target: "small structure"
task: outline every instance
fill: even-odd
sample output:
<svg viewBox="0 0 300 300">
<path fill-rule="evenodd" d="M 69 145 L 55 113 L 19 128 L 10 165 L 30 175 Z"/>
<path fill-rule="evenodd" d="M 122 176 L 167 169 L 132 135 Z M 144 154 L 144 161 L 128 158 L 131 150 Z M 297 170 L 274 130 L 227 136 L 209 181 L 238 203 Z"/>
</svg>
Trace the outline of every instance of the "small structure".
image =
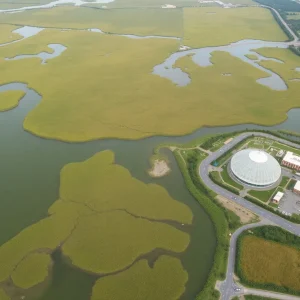
<svg viewBox="0 0 300 300">
<path fill-rule="evenodd" d="M 300 195 L 300 181 L 297 181 L 297 182 L 294 187 L 293 192 Z"/>
<path fill-rule="evenodd" d="M 288 151 L 284 157 L 282 161 L 282 165 L 294 169 L 298 171 L 300 171 L 300 157 L 296 155 L 292 152 Z"/>
<path fill-rule="evenodd" d="M 174 5 L 169 4 L 166 4 L 161 6 L 163 8 L 176 8 L 176 6 Z"/>
<path fill-rule="evenodd" d="M 284 154 L 284 150 L 281 150 L 277 152 L 276 157 L 282 157 Z"/>
<path fill-rule="evenodd" d="M 272 202 L 278 204 L 284 195 L 284 193 L 278 191 L 274 197 L 273 196 Z"/>
</svg>

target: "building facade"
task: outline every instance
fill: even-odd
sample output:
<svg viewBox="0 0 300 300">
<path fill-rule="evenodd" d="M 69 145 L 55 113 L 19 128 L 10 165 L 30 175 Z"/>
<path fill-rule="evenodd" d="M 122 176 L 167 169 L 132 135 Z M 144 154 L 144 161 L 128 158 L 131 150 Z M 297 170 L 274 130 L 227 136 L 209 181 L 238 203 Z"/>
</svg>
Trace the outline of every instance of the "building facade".
<svg viewBox="0 0 300 300">
<path fill-rule="evenodd" d="M 287 152 L 282 161 L 282 165 L 298 171 L 300 171 L 300 157 L 291 152 Z"/>
</svg>

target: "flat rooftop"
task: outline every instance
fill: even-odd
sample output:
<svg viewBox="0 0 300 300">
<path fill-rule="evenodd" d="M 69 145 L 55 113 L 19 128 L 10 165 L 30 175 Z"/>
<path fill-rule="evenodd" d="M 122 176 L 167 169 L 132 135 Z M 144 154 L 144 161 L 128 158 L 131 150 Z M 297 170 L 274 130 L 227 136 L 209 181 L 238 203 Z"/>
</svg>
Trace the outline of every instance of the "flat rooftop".
<svg viewBox="0 0 300 300">
<path fill-rule="evenodd" d="M 284 155 L 283 161 L 299 166 L 300 166 L 300 157 L 296 155 L 292 152 L 288 151 L 285 156 Z"/>
</svg>

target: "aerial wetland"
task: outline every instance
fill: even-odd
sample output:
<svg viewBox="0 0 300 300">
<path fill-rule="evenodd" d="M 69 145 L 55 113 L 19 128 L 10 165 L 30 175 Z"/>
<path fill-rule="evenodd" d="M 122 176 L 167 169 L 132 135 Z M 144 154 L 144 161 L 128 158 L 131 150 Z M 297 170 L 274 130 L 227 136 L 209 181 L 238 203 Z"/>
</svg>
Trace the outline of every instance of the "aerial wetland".
<svg viewBox="0 0 300 300">
<path fill-rule="evenodd" d="M 212 134 L 247 129 L 282 129 L 299 132 L 300 126 L 299 92 L 300 86 L 300 58 L 288 49 L 288 39 L 268 10 L 256 7 L 241 8 L 236 23 L 225 22 L 239 13 L 238 9 L 227 10 L 217 7 L 161 9 L 161 1 L 148 2 L 138 1 L 82 1 L 60 0 L 54 2 L 42 1 L 14 2 L 10 5 L 0 0 L 0 153 L 2 158 L 0 164 L 0 300 L 35 299 L 45 300 L 152 299 L 194 299 L 204 286 L 211 270 L 217 245 L 216 229 L 209 215 L 189 192 L 173 154 L 167 150 L 161 150 L 171 170 L 167 176 L 160 178 L 149 177 L 150 162 L 154 148 L 161 144 L 181 144 Z M 174 4 L 183 6 L 192 2 L 175 0 Z M 213 39 L 211 32 L 220 32 L 220 39 Z M 240 29 L 224 35 L 235 26 Z M 264 30 L 258 29 L 266 23 Z"/>
</svg>

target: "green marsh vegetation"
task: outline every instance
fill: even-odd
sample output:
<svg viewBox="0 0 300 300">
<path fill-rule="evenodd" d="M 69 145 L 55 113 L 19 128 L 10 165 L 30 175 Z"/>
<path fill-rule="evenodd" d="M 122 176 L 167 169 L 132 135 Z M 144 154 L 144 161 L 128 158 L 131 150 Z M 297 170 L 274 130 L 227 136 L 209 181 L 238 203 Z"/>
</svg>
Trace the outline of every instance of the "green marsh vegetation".
<svg viewBox="0 0 300 300">
<path fill-rule="evenodd" d="M 145 184 L 131 177 L 130 173 L 124 168 L 114 163 L 114 154 L 109 151 L 104 151 L 83 162 L 66 165 L 61 172 L 61 182 L 59 198 L 49 209 L 49 216 L 26 228 L 13 238 L 0 247 L 0 282 L 6 282 L 10 276 L 16 285 L 24 287 L 31 287 L 44 280 L 46 275 L 46 266 L 49 256 L 45 257 L 39 252 L 46 249 L 49 254 L 60 248 L 70 263 L 84 271 L 100 274 L 107 274 L 111 272 L 119 272 L 130 266 L 141 257 L 151 253 L 156 249 L 175 256 L 186 249 L 189 243 L 189 234 L 177 228 L 192 223 L 193 216 L 189 208 L 183 204 L 172 199 L 163 188 L 153 184 Z M 29 270 L 34 270 L 35 278 L 25 275 Z M 171 226 L 175 222 L 179 227 Z M 182 269 L 183 274 L 187 273 Z"/>
<path fill-rule="evenodd" d="M 63 6 L 50 9 L 42 10 L 30 10 L 15 14 L 1 14 L 0 22 L 3 23 L 19 24 L 42 27 L 65 28 L 84 29 L 95 28 L 100 29 L 105 32 L 124 34 L 149 35 L 174 36 L 179 37 L 183 36 L 182 10 L 176 9 L 146 9 L 104 10 L 85 7 Z"/>
<path fill-rule="evenodd" d="M 150 268 L 147 260 L 141 260 L 130 268 L 121 273 L 100 278 L 96 283 L 93 289 L 92 300 L 108 300 L 112 299 L 117 300 L 125 299 L 136 300 L 140 300 L 142 295 L 147 295 L 147 299 L 151 300 L 164 299 L 177 300 L 184 291 L 184 287 L 189 275 L 184 270 L 179 260 L 173 257 L 165 256 L 160 256 L 154 264 L 153 268 Z M 143 277 L 139 275 L 143 273 Z"/>
<path fill-rule="evenodd" d="M 283 41 L 287 40 L 287 37 L 273 17 L 271 13 L 268 9 L 254 7 L 227 9 L 217 7 L 215 8 L 184 8 L 184 44 L 193 48 L 196 48 L 208 46 L 217 46 L 224 45 L 244 39 L 256 39 L 272 41 Z"/>
<path fill-rule="evenodd" d="M 252 60 L 257 60 L 258 59 L 257 55 L 253 54 L 247 54 L 246 57 Z"/>
<path fill-rule="evenodd" d="M 32 287 L 42 282 L 47 278 L 48 274 L 48 270 L 52 263 L 50 255 L 43 253 L 33 253 L 25 257 L 17 266 L 13 272 L 11 276 L 12 280 L 16 286 L 25 289 Z"/>
<path fill-rule="evenodd" d="M 9 110 L 14 108 L 17 106 L 18 106 L 19 101 L 21 100 L 25 93 L 22 91 L 6 91 L 4 92 L 0 92 L 0 112 L 3 111 Z"/>
<path fill-rule="evenodd" d="M 183 135 L 204 125 L 215 126 L 249 123 L 268 125 L 285 121 L 286 111 L 298 105 L 297 101 L 298 87 L 296 82 L 291 82 L 291 88 L 285 92 L 274 91 L 257 83 L 257 79 L 268 76 L 268 74 L 249 65 L 225 52 L 215 52 L 212 56 L 212 66 L 203 68 L 199 67 L 188 57 L 180 58 L 175 65 L 188 72 L 192 80 L 190 84 L 184 87 L 178 87 L 168 80 L 152 74 L 153 67 L 162 62 L 173 52 L 178 50 L 178 42 L 174 40 L 151 39 L 139 40 L 90 32 L 72 31 L 61 31 L 50 29 L 23 41 L 0 49 L 0 57 L 12 57 L 19 54 L 32 54 L 47 50 L 48 43 L 61 43 L 68 49 L 58 57 L 49 61 L 43 66 L 39 58 L 26 59 L 13 61 L 1 61 L 2 76 L 0 80 L 0 84 L 11 82 L 26 82 L 43 96 L 42 102 L 28 114 L 24 122 L 24 129 L 39 136 L 68 141 L 84 141 L 102 138 L 115 138 L 136 139 L 156 135 Z M 233 76 L 222 76 L 223 73 L 231 73 Z M 217 80 L 218 89 L 214 88 Z M 30 73 L 26 72 L 30 68 Z"/>
<path fill-rule="evenodd" d="M 18 28 L 17 26 L 5 24 L 1 24 L 0 27 L 0 44 L 11 42 L 15 40 L 17 40 L 22 38 L 19 34 L 11 32 Z M 3 15 L 2 13 L 1 17 Z M 0 8 L 1 10 L 1 6 Z"/>
</svg>

